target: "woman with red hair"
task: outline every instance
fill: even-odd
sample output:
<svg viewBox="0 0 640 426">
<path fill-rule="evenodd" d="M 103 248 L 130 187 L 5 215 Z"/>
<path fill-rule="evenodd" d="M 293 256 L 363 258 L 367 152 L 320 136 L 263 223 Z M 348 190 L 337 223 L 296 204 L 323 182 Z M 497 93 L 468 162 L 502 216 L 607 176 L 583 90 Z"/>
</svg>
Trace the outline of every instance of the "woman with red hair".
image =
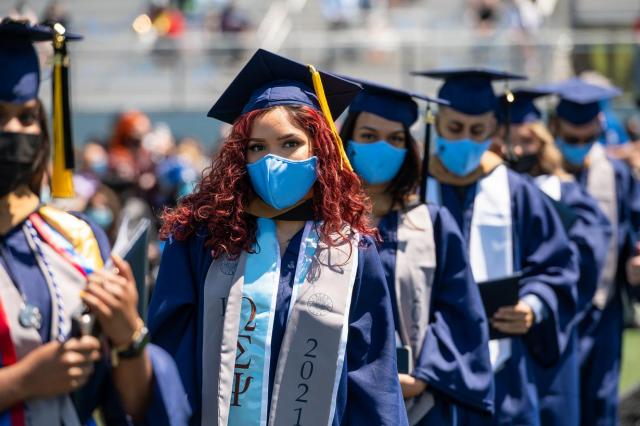
<svg viewBox="0 0 640 426">
<path fill-rule="evenodd" d="M 407 421 L 396 369 L 394 326 L 389 296 L 374 240 L 375 231 L 368 219 L 371 207 L 345 155 L 330 115 L 339 115 L 359 91 L 358 85 L 259 49 L 208 114 L 234 126 L 195 192 L 181 200 L 177 207 L 164 212 L 161 234 L 168 239 L 150 309 L 150 324 L 153 340 L 175 357 L 193 412 L 191 424 L 243 425 L 365 425 L 405 425 Z"/>
</svg>

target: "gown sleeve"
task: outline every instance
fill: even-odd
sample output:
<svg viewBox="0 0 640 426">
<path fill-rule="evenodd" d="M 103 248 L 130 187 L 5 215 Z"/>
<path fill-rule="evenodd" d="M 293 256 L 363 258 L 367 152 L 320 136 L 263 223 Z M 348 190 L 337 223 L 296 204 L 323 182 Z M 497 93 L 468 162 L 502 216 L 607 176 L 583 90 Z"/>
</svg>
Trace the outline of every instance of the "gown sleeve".
<svg viewBox="0 0 640 426">
<path fill-rule="evenodd" d="M 598 280 L 606 258 L 609 244 L 612 234 L 611 224 L 606 216 L 598 206 L 597 201 L 591 196 L 577 182 L 563 182 L 561 202 L 568 206 L 576 215 L 576 220 L 574 224 L 568 231 L 568 236 L 578 249 L 580 276 L 577 289 L 578 299 L 577 312 L 585 312 L 591 305 L 591 301 L 595 292 Z"/>
<path fill-rule="evenodd" d="M 191 414 L 197 419 L 200 415 L 200 399 L 201 379 L 200 368 L 202 351 L 198 349 L 201 345 L 198 330 L 198 316 L 201 287 L 212 259 L 204 245 L 204 238 L 197 235 L 186 241 L 169 240 L 165 246 L 157 280 L 149 310 L 149 323 L 153 342 L 165 352 L 162 357 L 165 367 L 175 361 L 179 379 L 174 381 L 179 388 L 170 391 L 177 400 L 184 424 Z M 167 410 L 169 406 L 156 397 L 157 404 L 151 404 L 148 418 L 156 424 L 157 419 L 170 419 L 175 422 L 175 413 Z M 163 357 L 168 354 L 168 358 Z"/>
<path fill-rule="evenodd" d="M 572 328 L 572 320 L 576 314 L 577 284 L 579 274 L 577 256 L 569 241 L 562 224 L 549 199 L 532 184 L 510 171 L 510 178 L 515 211 L 514 220 L 521 220 L 516 223 L 515 244 L 516 256 L 520 261 L 522 276 L 520 290 L 520 298 L 530 295 L 536 296 L 544 305 L 545 316 L 535 324 L 523 338 L 534 358 L 543 365 L 551 365 L 557 361 L 569 342 Z"/>
<path fill-rule="evenodd" d="M 424 343 L 413 376 L 426 382 L 429 389 L 442 393 L 457 403 L 488 413 L 492 413 L 494 396 L 493 377 L 488 346 L 489 335 L 488 324 L 477 285 L 472 276 L 466 253 L 465 243 L 453 218 L 447 209 L 435 209 L 432 214 L 437 259 L 435 277 L 431 300 L 431 317 Z"/>
<path fill-rule="evenodd" d="M 345 367 L 346 371 L 340 384 L 337 400 L 347 400 L 344 404 L 337 404 L 337 409 L 333 424 L 356 426 L 381 425 L 407 425 L 406 413 L 398 378 L 395 345 L 395 331 L 391 303 L 386 284 L 386 280 L 375 244 L 370 238 L 363 238 L 359 252 L 359 261 L 350 313 L 347 349 Z"/>
<path fill-rule="evenodd" d="M 617 189 L 622 192 L 618 196 L 619 223 L 618 224 L 618 238 L 620 253 L 618 260 L 618 271 L 617 280 L 636 300 L 640 300 L 640 286 L 634 286 L 629 283 L 626 276 L 626 263 L 629 258 L 640 253 L 636 252 L 636 246 L 639 241 L 640 223 L 640 184 L 626 163 L 618 160 L 613 160 L 613 164 L 616 170 L 618 184 Z"/>
</svg>

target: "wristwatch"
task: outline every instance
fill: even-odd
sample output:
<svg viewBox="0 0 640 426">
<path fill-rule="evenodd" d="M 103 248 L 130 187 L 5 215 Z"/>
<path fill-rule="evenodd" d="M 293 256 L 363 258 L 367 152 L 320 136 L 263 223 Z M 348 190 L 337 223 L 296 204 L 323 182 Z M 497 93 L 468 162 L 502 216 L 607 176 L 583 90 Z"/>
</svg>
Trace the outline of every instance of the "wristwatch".
<svg viewBox="0 0 640 426">
<path fill-rule="evenodd" d="M 149 332 L 146 326 L 140 320 L 140 325 L 134 333 L 131 339 L 131 343 L 126 346 L 114 347 L 111 351 L 111 362 L 113 367 L 117 367 L 120 359 L 130 359 L 139 357 L 143 352 L 150 340 Z"/>
</svg>

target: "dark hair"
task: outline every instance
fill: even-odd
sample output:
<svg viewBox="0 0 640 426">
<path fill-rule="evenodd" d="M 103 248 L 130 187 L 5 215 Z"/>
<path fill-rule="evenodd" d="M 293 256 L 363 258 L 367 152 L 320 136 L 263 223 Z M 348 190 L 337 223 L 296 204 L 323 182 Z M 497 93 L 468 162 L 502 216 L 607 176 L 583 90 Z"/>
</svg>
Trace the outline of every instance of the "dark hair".
<svg viewBox="0 0 640 426">
<path fill-rule="evenodd" d="M 406 142 L 407 154 L 399 172 L 393 179 L 386 188 L 386 192 L 390 193 L 392 197 L 392 206 L 399 205 L 403 208 L 406 207 L 407 198 L 415 192 L 419 184 L 421 173 L 421 159 L 417 143 L 413 137 L 408 127 L 403 123 L 403 128 Z M 340 134 L 343 144 L 352 139 L 353 137 L 356 122 L 361 112 L 353 113 L 349 112 L 340 130 Z"/>
<path fill-rule="evenodd" d="M 51 143 L 49 133 L 47 115 L 42 101 L 38 98 L 38 118 L 41 134 L 41 144 L 38 156 L 33 166 L 31 178 L 28 184 L 31 191 L 40 196 L 40 189 L 43 177 L 48 168 L 50 156 L 50 149 Z"/>
</svg>

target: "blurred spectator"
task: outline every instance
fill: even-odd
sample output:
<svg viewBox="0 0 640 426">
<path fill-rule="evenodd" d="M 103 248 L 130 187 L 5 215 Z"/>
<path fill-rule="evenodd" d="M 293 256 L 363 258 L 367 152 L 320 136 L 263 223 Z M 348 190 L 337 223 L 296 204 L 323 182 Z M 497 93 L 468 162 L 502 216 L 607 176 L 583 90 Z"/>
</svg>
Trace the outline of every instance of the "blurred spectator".
<svg viewBox="0 0 640 426">
<path fill-rule="evenodd" d="M 250 29 L 251 25 L 247 15 L 241 10 L 237 8 L 235 0 L 232 0 L 224 7 L 220 15 L 220 22 L 219 27 L 221 32 L 226 33 L 237 33 L 244 32 Z"/>
<path fill-rule="evenodd" d="M 157 34 L 160 38 L 177 38 L 184 34 L 185 27 L 185 19 L 182 12 L 177 8 L 166 5 L 160 5 L 151 3 L 148 15 Z"/>
<path fill-rule="evenodd" d="M 152 130 L 151 121 L 144 113 L 137 111 L 128 111 L 120 115 L 116 121 L 112 138 L 109 144 L 109 164 L 110 168 L 118 179 L 128 182 L 136 182 L 144 173 L 153 171 L 153 163 L 151 157 L 151 153 L 144 148 L 142 142 L 145 136 L 149 134 Z"/>
<path fill-rule="evenodd" d="M 12 19 L 19 20 L 26 20 L 32 23 L 38 22 L 38 18 L 36 13 L 34 11 L 29 5 L 28 0 L 17 0 L 12 8 L 8 10 L 7 17 Z"/>
<path fill-rule="evenodd" d="M 109 160 L 107 150 L 100 144 L 93 141 L 89 141 L 84 146 L 81 155 L 81 159 L 78 171 L 78 173 L 94 180 L 102 180 L 106 179 L 109 169 Z"/>
<path fill-rule="evenodd" d="M 498 9 L 500 0 L 470 0 L 469 5 L 471 9 L 476 28 L 482 32 L 493 32 L 498 21 Z"/>
<path fill-rule="evenodd" d="M 100 185 L 96 190 L 92 197 L 88 200 L 86 208 L 84 212 L 90 219 L 104 230 L 112 242 L 115 240 L 118 226 L 121 208 L 121 204 L 116 193 L 105 185 Z"/>
<path fill-rule="evenodd" d="M 42 24 L 52 26 L 58 22 L 68 29 L 70 20 L 69 15 L 66 8 L 63 3 L 59 0 L 51 0 L 44 11 L 44 13 L 42 16 Z"/>
<path fill-rule="evenodd" d="M 52 26 L 56 23 L 62 24 L 65 28 L 69 28 L 70 19 L 67 7 L 61 0 L 50 0 L 44 11 L 42 19 L 42 23 L 46 25 Z"/>
</svg>

